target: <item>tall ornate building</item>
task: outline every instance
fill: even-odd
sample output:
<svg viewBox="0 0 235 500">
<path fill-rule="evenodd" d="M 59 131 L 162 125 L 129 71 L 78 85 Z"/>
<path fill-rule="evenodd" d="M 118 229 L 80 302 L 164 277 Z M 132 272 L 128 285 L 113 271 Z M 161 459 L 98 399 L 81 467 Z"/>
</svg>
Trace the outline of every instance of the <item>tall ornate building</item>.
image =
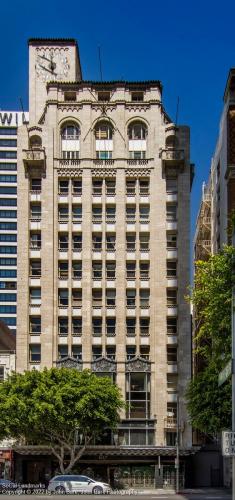
<svg viewBox="0 0 235 500">
<path fill-rule="evenodd" d="M 19 130 L 19 161 L 18 188 L 19 210 L 18 273 L 17 370 L 58 366 L 74 366 L 79 370 L 86 368 L 112 377 L 121 388 L 127 403 L 127 411 L 122 413 L 116 445 L 145 448 L 145 456 L 156 465 L 159 456 L 169 464 L 174 464 L 178 397 L 180 412 L 178 416 L 182 458 L 191 448 L 191 432 L 185 404 L 185 388 L 191 376 L 191 335 L 189 306 L 185 300 L 189 278 L 190 222 L 190 190 L 192 173 L 189 146 L 189 127 L 172 124 L 162 105 L 162 87 L 160 81 L 112 81 L 106 82 L 84 81 L 82 77 L 77 42 L 70 39 L 30 39 L 29 44 L 29 126 Z"/>
</svg>

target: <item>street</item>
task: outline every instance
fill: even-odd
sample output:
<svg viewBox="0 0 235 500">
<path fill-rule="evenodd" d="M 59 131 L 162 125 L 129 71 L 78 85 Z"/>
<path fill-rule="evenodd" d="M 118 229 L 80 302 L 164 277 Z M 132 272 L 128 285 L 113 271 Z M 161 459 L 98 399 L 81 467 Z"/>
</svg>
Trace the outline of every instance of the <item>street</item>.
<svg viewBox="0 0 235 500">
<path fill-rule="evenodd" d="M 112 498 L 112 499 L 121 500 L 125 497 L 131 498 L 133 500 L 155 500 L 172 500 L 173 498 L 176 500 L 231 500 L 232 497 L 231 494 L 224 490 L 207 490 L 198 490 L 190 491 L 189 493 L 185 492 L 185 493 L 176 495 L 175 493 L 171 492 L 167 492 L 162 490 L 154 492 L 153 490 L 146 493 L 142 491 L 137 493 L 131 493 L 127 491 L 123 490 L 121 494 L 113 493 L 109 495 L 99 495 L 99 500 L 106 500 Z M 44 495 L 37 495 L 38 500 L 47 500 L 51 499 L 51 495 L 46 494 Z M 1 500 L 8 500 L 10 496 L 20 496 L 16 493 L 12 494 L 5 494 L 1 495 Z M 25 495 L 20 495 L 21 500 L 32 500 L 36 495 Z M 93 500 L 97 497 L 94 495 L 85 495 L 86 500 Z M 62 495 L 53 495 L 53 500 L 60 500 Z M 82 495 L 74 495 L 77 497 L 82 498 Z M 68 495 L 65 496 L 68 498 Z"/>
</svg>

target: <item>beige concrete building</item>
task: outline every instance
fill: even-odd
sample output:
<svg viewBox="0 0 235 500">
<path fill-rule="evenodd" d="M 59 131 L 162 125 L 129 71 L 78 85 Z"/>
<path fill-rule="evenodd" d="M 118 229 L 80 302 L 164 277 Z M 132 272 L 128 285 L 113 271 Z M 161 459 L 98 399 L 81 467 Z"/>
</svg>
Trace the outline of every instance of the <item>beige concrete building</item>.
<svg viewBox="0 0 235 500">
<path fill-rule="evenodd" d="M 124 81 L 96 82 L 83 80 L 76 40 L 31 39 L 29 43 L 29 127 L 20 127 L 18 139 L 19 168 L 18 179 L 19 212 L 18 217 L 18 307 L 17 330 L 17 370 L 58 366 L 74 366 L 108 374 L 115 379 L 128 403 L 127 413 L 123 413 L 117 441 L 120 446 L 158 447 L 169 452 L 174 461 L 177 417 L 177 394 L 179 398 L 179 422 L 182 456 L 191 446 L 191 431 L 185 405 L 185 388 L 191 376 L 191 346 L 190 311 L 185 298 L 189 281 L 190 217 L 190 186 L 192 177 L 189 146 L 189 128 L 173 124 L 162 106 L 162 84 L 158 81 L 128 82 Z"/>
</svg>

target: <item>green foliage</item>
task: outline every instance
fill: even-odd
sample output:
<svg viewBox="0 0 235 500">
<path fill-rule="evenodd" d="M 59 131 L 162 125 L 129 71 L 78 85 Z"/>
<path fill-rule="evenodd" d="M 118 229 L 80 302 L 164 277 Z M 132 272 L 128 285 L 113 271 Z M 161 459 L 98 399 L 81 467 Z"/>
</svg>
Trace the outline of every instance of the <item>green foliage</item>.
<svg viewBox="0 0 235 500">
<path fill-rule="evenodd" d="M 119 389 L 108 377 L 99 377 L 87 370 L 79 372 L 75 369 L 53 368 L 49 370 L 45 369 L 40 372 L 35 370 L 21 374 L 14 374 L 0 385 L 0 419 L 1 423 L 0 438 L 11 437 L 39 444 L 46 444 L 51 446 L 52 451 L 59 461 L 61 472 L 68 472 L 78 460 L 89 442 L 100 435 L 105 428 L 115 429 L 119 419 L 119 410 L 124 406 Z M 82 435 L 83 446 L 77 449 L 77 435 Z M 65 455 L 70 464 L 65 468 Z"/>
<path fill-rule="evenodd" d="M 235 280 L 234 271 L 235 248 L 226 245 L 220 253 L 210 257 L 208 261 L 200 261 L 196 262 L 195 280 L 191 295 L 191 299 L 193 304 L 196 333 L 194 339 L 195 354 L 200 361 L 201 369 L 194 377 L 189 386 L 187 394 L 188 405 L 191 421 L 195 429 L 210 435 L 215 436 L 220 430 L 231 426 L 231 389 L 229 381 L 218 388 L 218 375 L 231 357 L 231 310 L 232 288 Z"/>
</svg>

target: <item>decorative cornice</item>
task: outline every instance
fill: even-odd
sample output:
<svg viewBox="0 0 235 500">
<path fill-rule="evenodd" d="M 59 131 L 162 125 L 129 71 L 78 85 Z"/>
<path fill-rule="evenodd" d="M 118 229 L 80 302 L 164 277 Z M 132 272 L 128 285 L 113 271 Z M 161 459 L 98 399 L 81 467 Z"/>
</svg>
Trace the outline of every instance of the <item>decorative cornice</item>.
<svg viewBox="0 0 235 500">
<path fill-rule="evenodd" d="M 92 371 L 95 372 L 113 373 L 116 372 L 116 362 L 110 359 L 103 357 L 102 357 L 92 362 Z"/>
<path fill-rule="evenodd" d="M 80 371 L 82 370 L 82 361 L 79 360 L 75 358 L 68 356 L 66 357 L 65 357 L 56 361 L 56 366 L 59 368 L 64 368 L 62 367 L 69 368 L 74 368 Z"/>
<path fill-rule="evenodd" d="M 125 173 L 127 177 L 133 177 L 137 178 L 145 176 L 145 177 L 149 177 L 151 173 L 151 169 L 149 168 L 138 168 L 132 167 L 134 168 L 125 168 Z"/>
<path fill-rule="evenodd" d="M 150 372 L 151 370 L 151 362 L 147 360 L 140 357 L 136 357 L 126 362 L 126 372 Z"/>
</svg>

